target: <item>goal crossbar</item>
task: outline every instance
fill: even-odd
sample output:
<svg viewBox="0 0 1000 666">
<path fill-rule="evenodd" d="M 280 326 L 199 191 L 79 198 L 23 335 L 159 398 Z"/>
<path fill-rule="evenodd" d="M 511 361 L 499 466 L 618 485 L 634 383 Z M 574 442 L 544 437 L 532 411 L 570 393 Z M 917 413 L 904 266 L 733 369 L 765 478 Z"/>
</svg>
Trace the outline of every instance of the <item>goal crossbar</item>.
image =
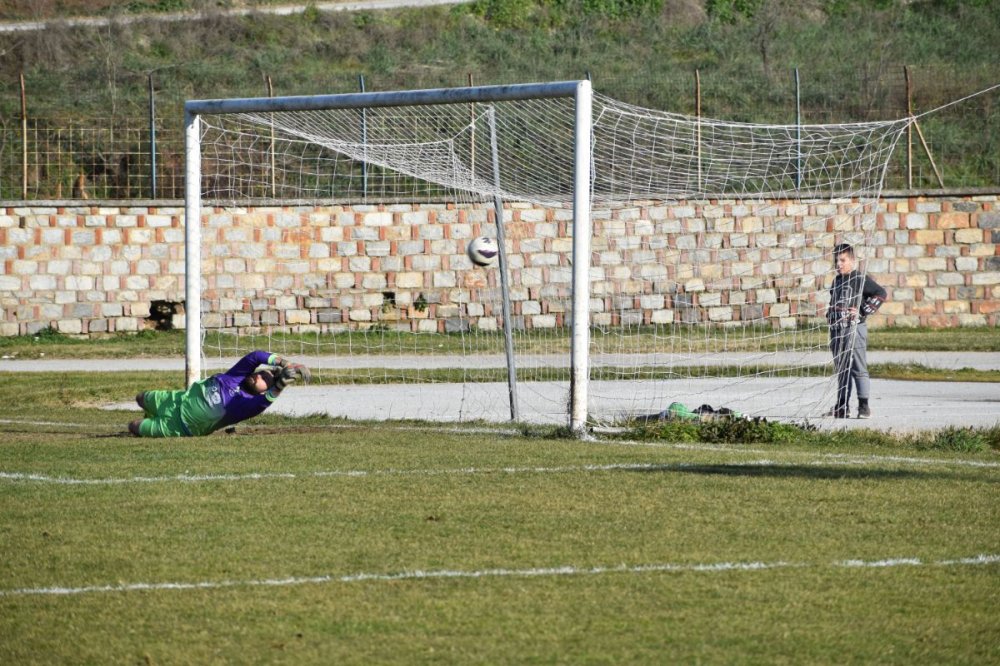
<svg viewBox="0 0 1000 666">
<path fill-rule="evenodd" d="M 203 115 L 229 113 L 296 111 L 447 104 L 477 103 L 575 97 L 581 87 L 590 87 L 590 81 L 573 81 L 450 88 L 298 96 L 193 100 L 185 102 L 185 114 Z"/>
</svg>

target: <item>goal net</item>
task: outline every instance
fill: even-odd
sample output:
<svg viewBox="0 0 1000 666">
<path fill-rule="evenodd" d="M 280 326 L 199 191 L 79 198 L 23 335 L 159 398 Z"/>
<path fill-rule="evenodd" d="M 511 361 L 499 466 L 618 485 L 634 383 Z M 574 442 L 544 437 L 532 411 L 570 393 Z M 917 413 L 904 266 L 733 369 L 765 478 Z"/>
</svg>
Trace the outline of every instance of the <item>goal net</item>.
<svg viewBox="0 0 1000 666">
<path fill-rule="evenodd" d="M 706 120 L 631 106 L 591 92 L 587 82 L 188 103 L 188 214 L 187 263 L 188 314 L 188 380 L 225 364 L 254 348 L 305 359 L 319 381 L 309 411 L 362 419 L 505 420 L 569 424 L 572 428 L 658 415 L 675 403 L 729 408 L 748 415 L 798 419 L 819 416 L 832 405 L 835 388 L 824 317 L 837 243 L 852 243 L 864 271 L 876 230 L 879 196 L 888 160 L 906 121 L 836 125 L 760 125 Z M 476 267 L 464 253 L 468 242 L 481 234 L 501 240 L 498 266 Z"/>
</svg>

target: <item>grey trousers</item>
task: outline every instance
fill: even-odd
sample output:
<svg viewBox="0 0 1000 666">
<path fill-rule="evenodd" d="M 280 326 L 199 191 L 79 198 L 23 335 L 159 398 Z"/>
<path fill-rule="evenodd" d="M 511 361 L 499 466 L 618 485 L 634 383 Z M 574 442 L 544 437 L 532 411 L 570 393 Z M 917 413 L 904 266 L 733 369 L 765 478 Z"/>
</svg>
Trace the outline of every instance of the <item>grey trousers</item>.
<svg viewBox="0 0 1000 666">
<path fill-rule="evenodd" d="M 833 325 L 830 330 L 830 348 L 833 355 L 837 382 L 837 408 L 847 408 L 851 395 L 852 389 L 856 387 L 858 399 L 867 400 L 870 396 L 870 378 L 867 366 L 866 354 L 867 344 L 867 326 L 863 322 L 852 325 Z"/>
</svg>

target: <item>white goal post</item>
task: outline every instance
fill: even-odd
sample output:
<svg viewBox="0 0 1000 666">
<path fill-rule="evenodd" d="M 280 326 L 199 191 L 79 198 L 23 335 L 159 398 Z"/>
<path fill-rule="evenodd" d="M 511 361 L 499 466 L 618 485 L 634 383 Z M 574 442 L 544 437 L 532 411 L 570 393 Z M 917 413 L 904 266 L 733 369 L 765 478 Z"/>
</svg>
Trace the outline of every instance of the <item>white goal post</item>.
<svg viewBox="0 0 1000 666">
<path fill-rule="evenodd" d="M 575 433 L 584 432 L 587 416 L 589 313 L 590 211 L 592 92 L 590 80 L 562 82 L 389 92 L 374 92 L 309 96 L 187 101 L 185 107 L 186 182 L 185 189 L 185 262 L 186 336 L 186 382 L 188 386 L 202 375 L 201 278 L 201 211 L 202 186 L 201 119 L 204 115 L 249 112 L 302 111 L 321 109 L 352 109 L 441 104 L 465 104 L 549 98 L 573 98 L 575 107 L 574 141 L 575 153 L 573 191 L 573 280 L 570 429 Z"/>
<path fill-rule="evenodd" d="M 257 348 L 311 358 L 328 393 L 316 401 L 319 412 L 353 394 L 356 408 L 334 413 L 345 418 L 505 421 L 500 404 L 507 401 L 511 420 L 563 424 L 579 435 L 591 426 L 669 415 L 673 405 L 724 407 L 748 415 L 799 420 L 822 416 L 832 405 L 836 385 L 825 317 L 834 270 L 834 247 L 852 244 L 862 273 L 891 274 L 899 216 L 879 200 L 890 157 L 910 119 L 822 125 L 729 122 L 635 107 L 592 91 L 589 80 L 546 83 L 292 97 L 190 101 L 185 105 L 186 147 L 185 269 L 187 382 L 203 377 L 209 358 L 217 364 Z M 500 250 L 499 266 L 478 267 L 464 253 L 477 235 L 495 236 Z"/>
</svg>

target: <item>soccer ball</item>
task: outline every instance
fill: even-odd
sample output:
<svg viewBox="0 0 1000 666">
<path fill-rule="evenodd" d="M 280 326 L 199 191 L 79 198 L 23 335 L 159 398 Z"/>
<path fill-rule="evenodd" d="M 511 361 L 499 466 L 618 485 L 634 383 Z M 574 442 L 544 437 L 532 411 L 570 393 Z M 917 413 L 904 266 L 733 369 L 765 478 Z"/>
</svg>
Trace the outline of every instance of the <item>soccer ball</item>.
<svg viewBox="0 0 1000 666">
<path fill-rule="evenodd" d="M 470 260 L 477 266 L 491 266 L 496 264 L 499 253 L 499 249 L 496 240 L 491 237 L 481 236 L 471 240 L 467 247 L 467 254 Z"/>
</svg>

